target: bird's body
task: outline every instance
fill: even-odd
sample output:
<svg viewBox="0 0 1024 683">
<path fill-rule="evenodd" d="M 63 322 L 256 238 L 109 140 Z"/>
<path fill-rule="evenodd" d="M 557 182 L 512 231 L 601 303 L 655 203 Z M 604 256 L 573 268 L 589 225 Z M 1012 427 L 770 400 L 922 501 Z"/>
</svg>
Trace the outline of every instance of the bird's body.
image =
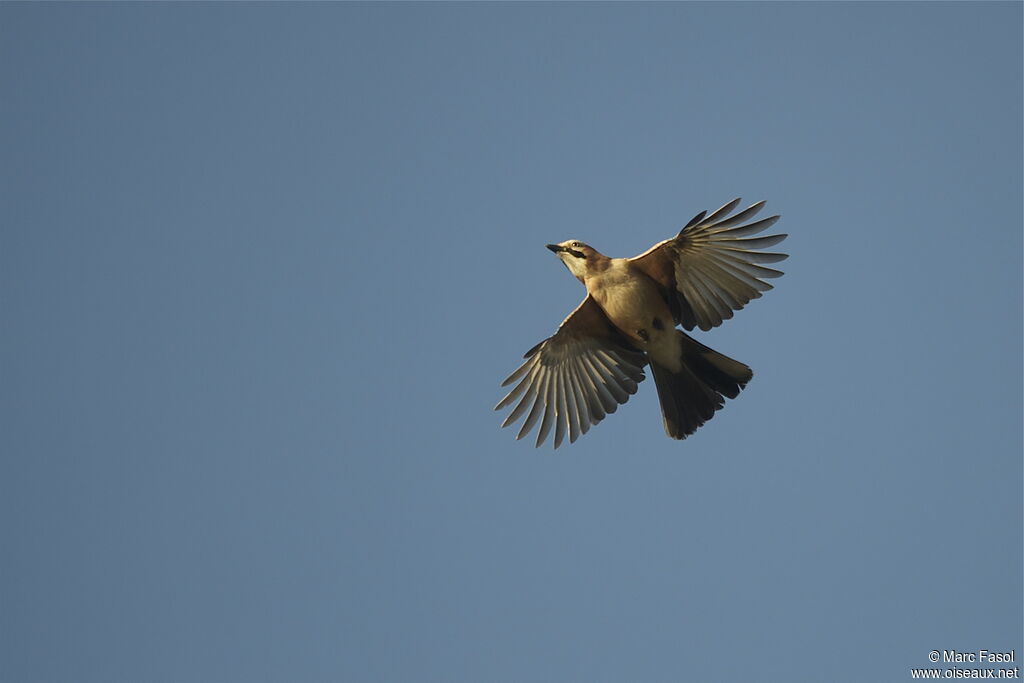
<svg viewBox="0 0 1024 683">
<path fill-rule="evenodd" d="M 609 258 L 578 240 L 546 245 L 587 288 L 587 297 L 561 324 L 558 331 L 526 353 L 526 362 L 502 384 L 518 383 L 495 408 L 499 409 L 518 401 L 503 427 L 526 415 L 517 439 L 539 424 L 536 446 L 541 444 L 553 428 L 555 449 L 567 434 L 571 442 L 627 400 L 644 378 L 643 367 L 649 363 L 658 392 L 667 434 L 682 440 L 710 418 L 724 405 L 724 398 L 735 398 L 753 375 L 749 367 L 703 345 L 675 327 L 709 330 L 772 287 L 761 279 L 781 276 L 782 272 L 759 265 L 785 260 L 786 254 L 754 251 L 781 242 L 786 235 L 749 238 L 773 225 L 778 216 L 742 224 L 762 208 L 763 201 L 728 217 L 740 200 L 736 199 L 706 217 L 702 211 L 674 238 L 663 241 L 635 258 Z"/>
<path fill-rule="evenodd" d="M 616 328 L 631 340 L 634 345 L 648 353 L 653 358 L 677 370 L 680 349 L 671 312 L 657 285 L 651 278 L 634 266 L 628 258 L 609 259 L 608 267 L 585 279 L 584 283 L 597 304 Z"/>
</svg>

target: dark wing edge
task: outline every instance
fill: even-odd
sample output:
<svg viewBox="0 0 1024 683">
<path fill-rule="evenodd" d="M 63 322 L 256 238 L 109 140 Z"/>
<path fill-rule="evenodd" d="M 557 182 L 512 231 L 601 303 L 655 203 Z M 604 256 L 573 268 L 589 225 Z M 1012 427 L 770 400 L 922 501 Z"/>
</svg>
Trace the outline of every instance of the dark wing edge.
<svg viewBox="0 0 1024 683">
<path fill-rule="evenodd" d="M 748 223 L 766 204 L 762 200 L 730 216 L 741 200 L 736 198 L 709 214 L 701 212 L 685 226 L 675 238 L 663 241 L 630 261 L 661 285 L 678 323 L 688 331 L 697 327 L 706 331 L 733 317 L 733 312 L 740 310 L 748 303 L 774 287 L 764 280 L 780 277 L 784 272 L 761 265 L 784 261 L 789 254 L 759 251 L 775 245 L 787 238 L 786 234 L 752 237 L 766 230 L 779 220 L 779 214 Z"/>
<path fill-rule="evenodd" d="M 589 295 L 563 322 L 556 333 L 527 352 L 525 362 L 503 382 L 501 386 L 516 385 L 497 405 L 495 411 L 516 404 L 502 424 L 504 428 L 526 416 L 516 438 L 521 439 L 538 425 L 535 447 L 539 447 L 553 430 L 553 445 L 556 450 L 567 434 L 571 443 L 627 401 L 644 378 L 643 367 L 647 364 L 646 354 L 632 347 L 624 336 L 610 323 L 598 304 Z"/>
</svg>

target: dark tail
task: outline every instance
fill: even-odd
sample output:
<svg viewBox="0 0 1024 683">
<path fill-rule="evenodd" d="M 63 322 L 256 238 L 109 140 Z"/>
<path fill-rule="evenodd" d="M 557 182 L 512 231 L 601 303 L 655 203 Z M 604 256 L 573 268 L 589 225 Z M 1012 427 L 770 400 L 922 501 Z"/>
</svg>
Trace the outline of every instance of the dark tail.
<svg viewBox="0 0 1024 683">
<path fill-rule="evenodd" d="M 748 366 L 706 347 L 682 332 L 678 332 L 682 338 L 682 369 L 676 373 L 651 361 L 650 365 L 660 399 L 666 432 L 671 438 L 684 439 L 713 417 L 715 412 L 724 406 L 724 397 L 735 398 L 754 375 Z"/>
</svg>

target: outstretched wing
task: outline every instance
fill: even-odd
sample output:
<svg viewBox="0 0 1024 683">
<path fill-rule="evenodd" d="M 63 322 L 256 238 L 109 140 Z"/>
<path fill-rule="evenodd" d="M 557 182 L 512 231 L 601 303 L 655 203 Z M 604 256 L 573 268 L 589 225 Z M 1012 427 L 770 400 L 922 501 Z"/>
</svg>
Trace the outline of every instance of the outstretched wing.
<svg viewBox="0 0 1024 683">
<path fill-rule="evenodd" d="M 756 251 L 776 245 L 786 238 L 785 234 L 751 237 L 769 228 L 779 219 L 778 215 L 746 223 L 764 207 L 764 201 L 758 202 L 731 216 L 727 215 L 741 202 L 738 197 L 707 216 L 702 212 L 689 222 L 676 237 L 659 243 L 643 254 L 632 259 L 632 263 L 661 284 L 678 322 L 688 331 L 696 327 L 706 331 L 733 317 L 733 313 L 773 287 L 763 280 L 781 276 L 784 272 L 761 266 L 787 259 L 787 254 Z"/>
<path fill-rule="evenodd" d="M 526 361 L 503 382 L 502 387 L 518 382 L 505 398 L 495 407 L 496 411 L 519 401 L 501 426 L 507 426 L 527 414 L 516 438 L 521 438 L 540 422 L 535 445 L 540 447 L 554 426 L 554 448 L 558 448 L 567 432 L 571 443 L 623 403 L 637 391 L 637 384 L 644 379 L 643 368 L 647 361 L 645 354 L 631 346 L 626 338 L 611 324 L 598 304 L 589 295 L 563 322 L 556 333 L 536 346 L 525 354 Z"/>
</svg>

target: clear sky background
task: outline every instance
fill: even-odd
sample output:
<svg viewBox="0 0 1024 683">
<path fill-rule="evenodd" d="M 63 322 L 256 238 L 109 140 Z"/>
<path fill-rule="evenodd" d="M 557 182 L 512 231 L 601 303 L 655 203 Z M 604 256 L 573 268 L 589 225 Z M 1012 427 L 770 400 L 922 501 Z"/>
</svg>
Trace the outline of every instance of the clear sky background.
<svg viewBox="0 0 1024 683">
<path fill-rule="evenodd" d="M 933 649 L 1024 651 L 1022 647 L 1022 5 L 1018 3 L 696 4 L 5 4 L 0 4 L 0 680 L 11 683 L 333 681 L 388 682 L 906 681 Z M 574 445 L 536 450 L 499 427 L 500 380 L 578 304 L 584 290 L 542 245 L 576 237 L 613 256 L 633 256 L 736 195 L 781 214 L 790 257 L 776 289 L 700 340 L 753 366 L 756 377 L 741 396 L 684 443 L 664 436 L 653 383 Z"/>
</svg>

